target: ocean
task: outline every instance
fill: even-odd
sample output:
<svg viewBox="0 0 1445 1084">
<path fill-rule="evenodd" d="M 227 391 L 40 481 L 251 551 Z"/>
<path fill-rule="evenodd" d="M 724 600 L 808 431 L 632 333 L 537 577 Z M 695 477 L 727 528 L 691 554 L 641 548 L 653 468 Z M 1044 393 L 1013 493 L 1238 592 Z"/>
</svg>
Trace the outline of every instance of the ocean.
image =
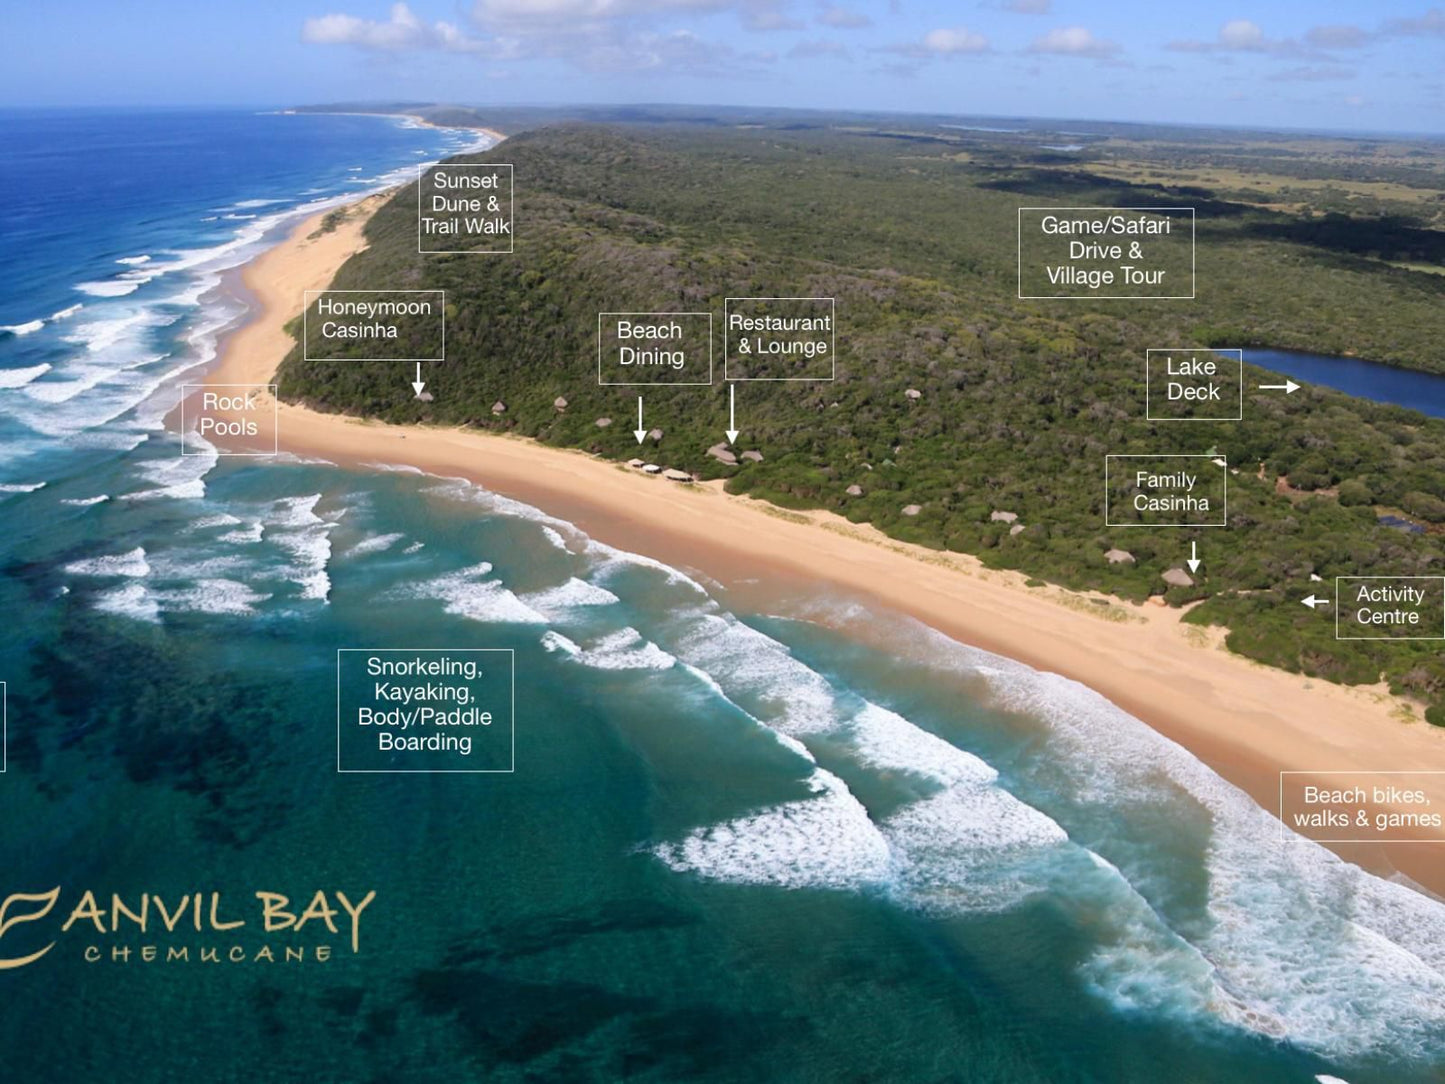
<svg viewBox="0 0 1445 1084">
<path fill-rule="evenodd" d="M 0 679 L 6 682 L 7 771 L 0 778 L 0 1039 L 6 1080 L 533 1081 L 1303 1082 L 1445 1081 L 1445 904 L 1346 864 L 1311 842 L 1280 842 L 1278 821 L 1179 747 L 1079 684 L 955 642 L 901 615 L 801 583 L 751 593 L 604 543 L 540 508 L 390 463 L 363 469 L 283 456 L 274 461 L 181 455 L 164 418 L 247 308 L 230 270 L 278 238 L 304 213 L 382 186 L 479 138 L 390 118 L 182 110 L 0 113 L 0 257 L 9 287 L 0 297 Z M 335 654 L 339 648 L 507 648 L 515 653 L 515 772 L 490 775 L 338 774 Z M 271 930 L 257 917 L 257 892 L 287 897 Z M 147 894 L 164 903 L 142 933 L 132 917 Z M 337 902 L 373 894 L 355 926 Z M 55 915 L 25 922 L 59 886 Z"/>
</svg>

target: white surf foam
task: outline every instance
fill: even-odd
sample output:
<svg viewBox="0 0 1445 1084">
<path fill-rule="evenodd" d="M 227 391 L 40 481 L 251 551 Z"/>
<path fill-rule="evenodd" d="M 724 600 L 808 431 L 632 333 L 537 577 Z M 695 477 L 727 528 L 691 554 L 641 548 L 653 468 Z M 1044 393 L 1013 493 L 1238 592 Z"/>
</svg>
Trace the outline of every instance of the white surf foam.
<svg viewBox="0 0 1445 1084">
<path fill-rule="evenodd" d="M 265 519 L 266 525 L 283 528 L 315 526 L 326 522 L 323 518 L 316 514 L 315 509 L 323 495 L 318 493 L 309 495 L 283 498 L 274 501 Z"/>
<path fill-rule="evenodd" d="M 554 630 L 549 630 L 543 634 L 540 642 L 546 651 L 553 653 L 560 653 L 573 658 L 580 656 L 582 649 L 578 644 L 562 634 Z"/>
<path fill-rule="evenodd" d="M 674 657 L 644 637 L 635 628 L 625 627 L 582 645 L 550 630 L 548 634 L 544 634 L 543 643 L 549 650 L 560 650 L 569 658 L 581 665 L 600 670 L 667 670 L 677 663 Z"/>
<path fill-rule="evenodd" d="M 188 588 L 155 592 L 155 597 L 158 607 L 166 612 L 190 612 L 229 615 L 247 615 L 255 613 L 255 605 L 272 597 L 268 594 L 258 593 L 246 583 L 224 578 L 201 578 Z"/>
<path fill-rule="evenodd" d="M 70 574 L 98 577 L 122 577 L 139 578 L 149 576 L 152 570 L 146 559 L 146 550 L 141 546 L 121 554 L 109 555 L 75 561 L 64 566 L 64 570 Z"/>
<path fill-rule="evenodd" d="M 113 279 L 109 280 L 86 282 L 76 284 L 75 289 L 90 296 L 108 298 L 123 297 L 140 288 L 141 282 L 133 280 Z"/>
<path fill-rule="evenodd" d="M 812 797 L 778 804 L 751 814 L 692 832 L 681 841 L 656 845 L 651 851 L 671 869 L 735 883 L 773 885 L 789 888 L 854 889 L 885 881 L 891 873 L 890 848 L 864 808 L 839 777 L 817 767 L 807 781 Z"/>
<path fill-rule="evenodd" d="M 920 728 L 894 712 L 868 702 L 853 718 L 846 728 L 861 762 L 880 770 L 906 772 L 922 776 L 944 785 L 967 783 L 986 786 L 997 781 L 998 772 L 981 759 Z"/>
<path fill-rule="evenodd" d="M 97 594 L 94 604 L 97 610 L 152 623 L 156 623 L 160 621 L 158 605 L 143 583 L 132 583 Z"/>
<path fill-rule="evenodd" d="M 0 334 L 7 333 L 16 337 L 26 336 L 42 329 L 45 325 L 45 321 L 41 318 L 23 323 L 12 325 L 0 325 Z"/>
<path fill-rule="evenodd" d="M 259 521 L 255 521 L 245 527 L 225 532 L 218 536 L 218 540 L 226 543 L 247 545 L 262 542 L 265 526 Z"/>
<path fill-rule="evenodd" d="M 303 599 L 325 601 L 329 596 L 331 584 L 327 569 L 332 553 L 332 548 L 329 533 L 335 524 L 323 522 L 319 526 L 293 530 L 274 530 L 267 533 L 270 542 L 290 555 L 292 563 L 282 571 L 285 576 L 300 587 L 300 595 Z"/>
<path fill-rule="evenodd" d="M 667 644 L 677 657 L 710 675 L 727 693 L 728 697 L 767 724 L 793 736 L 827 732 L 840 723 L 832 688 L 822 676 L 794 658 L 785 646 L 728 614 L 699 611 L 689 616 L 676 641 Z"/>
<path fill-rule="evenodd" d="M 904 806 L 880 825 L 893 859 L 893 893 L 903 905 L 948 913 L 1003 910 L 1054 886 L 1058 856 L 1053 853 L 1068 842 L 1067 833 L 1051 818 L 990 783 L 958 783 L 939 793 Z"/>
<path fill-rule="evenodd" d="M 137 472 L 154 487 L 125 494 L 121 499 L 137 501 L 164 499 L 194 500 L 205 497 L 205 476 L 217 465 L 218 457 L 215 447 L 195 433 L 186 435 L 188 448 L 195 449 L 191 454 L 146 460 L 138 464 Z"/>
<path fill-rule="evenodd" d="M 187 531 L 203 530 L 215 527 L 226 526 L 233 526 L 243 522 L 240 518 L 229 513 L 222 512 L 203 516 L 198 518 L 188 527 Z"/>
<path fill-rule="evenodd" d="M 541 591 L 524 594 L 522 598 L 524 602 L 554 621 L 565 619 L 573 609 L 613 605 L 619 601 L 618 596 L 606 589 L 572 576 L 562 584 Z"/>
<path fill-rule="evenodd" d="M 10 369 L 0 370 L 0 388 L 18 388 L 30 383 L 40 376 L 52 369 L 48 363 L 42 363 L 36 366 L 19 369 Z"/>
<path fill-rule="evenodd" d="M 567 538 L 572 538 L 581 546 L 589 545 L 590 541 L 585 534 L 568 521 L 552 516 L 533 506 L 492 492 L 464 478 L 443 476 L 438 478 L 438 484 L 430 486 L 424 492 L 481 506 L 492 513 L 538 523 L 551 545 L 568 551 Z M 373 463 L 372 467 L 398 473 L 425 474 L 415 468 L 404 465 Z"/>
<path fill-rule="evenodd" d="M 445 612 L 479 622 L 492 623 L 547 624 L 544 616 L 523 602 L 498 579 L 487 579 L 494 568 L 490 563 L 484 562 L 415 584 L 393 590 L 387 597 L 435 599 L 441 601 Z"/>
<path fill-rule="evenodd" d="M 686 586 L 698 594 L 708 596 L 708 591 L 702 584 L 673 566 L 646 556 L 613 547 L 589 538 L 586 544 L 586 552 L 597 561 L 596 574 L 604 579 L 628 567 L 642 567 L 661 573 L 670 584 Z"/>
<path fill-rule="evenodd" d="M 1047 728 L 1052 756 L 1034 766 L 1075 805 L 1095 809 L 1111 821 L 1119 808 L 1151 807 L 1185 825 L 1208 817 L 1203 911 L 1163 915 L 1175 936 L 1162 939 L 1141 923 L 1129 923 L 1083 967 L 1085 976 L 1103 996 L 1121 1007 L 1213 1019 L 1290 1041 L 1328 1056 L 1347 1057 L 1381 1053 L 1418 1059 L 1438 1050 L 1445 1034 L 1445 905 L 1400 884 L 1374 877 L 1306 839 L 1281 843 L 1279 821 L 1176 744 L 1077 682 L 956 643 L 913 622 L 902 621 L 889 643 L 906 646 L 918 662 L 986 679 L 997 707 L 1039 719 Z M 1065 900 L 1078 888 L 1064 884 L 1054 889 Z M 1208 980 L 1201 979 L 1196 958 L 1208 962 Z"/>
<path fill-rule="evenodd" d="M 354 557 L 383 552 L 389 549 L 406 536 L 402 533 L 391 533 L 374 536 L 364 539 L 352 546 L 346 553 L 346 557 Z"/>
<path fill-rule="evenodd" d="M 1074 856 L 1075 866 L 1099 878 L 1117 875 L 1100 872 L 1058 823 L 997 785 L 998 772 L 983 760 L 921 728 L 895 712 L 839 688 L 795 658 L 783 644 L 728 615 L 701 608 L 686 615 L 676 641 L 665 641 L 698 679 L 805 758 L 813 759 L 804 742 L 826 741 L 833 777 L 843 783 L 907 774 L 932 791 L 901 806 L 875 830 L 883 851 L 867 881 L 883 888 L 903 907 L 948 911 L 1004 909 L 1050 886 L 1060 851 Z M 751 815 L 728 823 L 722 833 L 702 828 L 690 838 L 687 862 L 674 850 L 666 853 L 668 863 L 712 878 L 754 880 L 760 853 L 771 853 L 775 844 L 767 837 L 784 833 L 776 810 L 762 819 Z M 836 763 L 839 753 L 851 760 Z"/>
</svg>

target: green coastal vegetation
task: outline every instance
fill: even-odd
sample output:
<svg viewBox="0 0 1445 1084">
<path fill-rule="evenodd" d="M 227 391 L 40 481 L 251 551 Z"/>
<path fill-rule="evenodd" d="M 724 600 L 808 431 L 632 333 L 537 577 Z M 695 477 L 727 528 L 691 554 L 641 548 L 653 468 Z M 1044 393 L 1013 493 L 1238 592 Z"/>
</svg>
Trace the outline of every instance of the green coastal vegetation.
<svg viewBox="0 0 1445 1084">
<path fill-rule="evenodd" d="M 413 396 L 410 367 L 393 363 L 304 363 L 296 350 L 280 370 L 281 397 L 327 411 L 515 434 L 624 462 L 639 455 L 790 509 L 827 509 L 901 539 L 1068 587 L 1188 607 L 1187 621 L 1228 626 L 1228 648 L 1269 665 L 1354 685 L 1379 682 L 1427 704 L 1430 721 L 1445 725 L 1445 644 L 1336 641 L 1333 612 L 1299 604 L 1309 593 L 1333 598 L 1334 576 L 1445 575 L 1445 422 L 1311 386 L 1290 396 L 1252 390 L 1272 375 L 1247 366 L 1241 422 L 1148 422 L 1143 368 L 1146 348 L 1271 346 L 1353 356 L 1445 373 L 1445 151 L 1438 145 L 1097 125 L 1068 136 L 1021 121 L 1016 130 L 986 133 L 926 118 L 621 111 L 581 118 L 488 113 L 480 122 L 516 133 L 497 149 L 461 160 L 513 162 L 517 179 L 515 255 L 418 255 L 415 188 L 405 187 L 366 226 L 370 247 L 341 268 L 336 289 L 446 289 L 447 360 L 424 371 L 431 402 Z M 835 382 L 737 385 L 738 448 L 763 455 L 731 466 L 708 455 L 728 424 L 728 387 L 699 387 L 646 389 L 647 427 L 664 433 L 639 449 L 633 435 L 637 388 L 596 386 L 598 312 L 713 311 L 719 331 L 725 297 L 811 296 L 838 299 Z M 1021 301 L 1016 298 L 1016 210 L 1021 205 L 1197 207 L 1197 296 L 1193 301 Z M 1208 453 L 1230 464 L 1227 529 L 1105 527 L 1104 455 Z M 1162 573 L 1183 567 L 1193 541 L 1204 564 L 1188 587 L 1168 584 Z"/>
</svg>

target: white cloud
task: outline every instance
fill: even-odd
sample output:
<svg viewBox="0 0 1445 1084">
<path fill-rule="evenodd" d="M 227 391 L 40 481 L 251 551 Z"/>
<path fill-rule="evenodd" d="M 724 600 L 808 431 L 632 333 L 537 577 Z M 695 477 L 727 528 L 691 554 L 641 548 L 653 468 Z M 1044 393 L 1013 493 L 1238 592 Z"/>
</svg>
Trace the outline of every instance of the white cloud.
<svg viewBox="0 0 1445 1084">
<path fill-rule="evenodd" d="M 927 52 L 943 55 L 950 55 L 986 52 L 989 48 L 989 42 L 985 36 L 962 27 L 936 29 L 926 34 L 923 40 L 923 47 Z"/>
<path fill-rule="evenodd" d="M 916 75 L 922 62 L 942 58 L 987 54 L 993 51 L 988 37 L 964 27 L 937 28 L 927 33 L 920 40 L 875 47 L 874 52 L 887 53 L 906 58 L 906 62 L 894 62 L 878 68 L 881 73 L 903 77 Z"/>
<path fill-rule="evenodd" d="M 1261 50 L 1265 44 L 1264 33 L 1257 23 L 1244 19 L 1239 19 L 1226 22 L 1219 32 L 1219 43 L 1222 48 L 1240 50 Z"/>
<path fill-rule="evenodd" d="M 440 49 L 459 52 L 486 52 L 493 44 L 469 36 L 454 25 L 443 22 L 428 25 L 418 18 L 405 3 L 395 3 L 391 9 L 389 19 L 384 22 L 363 19 L 345 14 L 330 14 L 306 20 L 302 28 L 302 40 L 310 43 L 346 45 L 377 51 L 399 51 L 425 49 Z"/>
<path fill-rule="evenodd" d="M 744 27 L 749 30 L 761 32 L 783 30 L 796 30 L 803 29 L 805 24 L 775 9 L 760 9 L 744 13 L 742 19 Z"/>
<path fill-rule="evenodd" d="M 720 11 L 736 5 L 728 0 L 475 0 L 472 11 L 473 19 L 482 24 L 499 23 L 566 24 L 577 20 L 610 19 L 639 15 L 687 12 L 696 13 Z"/>
<path fill-rule="evenodd" d="M 856 29 L 870 26 L 873 22 L 867 15 L 850 8 L 836 4 L 828 4 L 817 14 L 817 20 L 820 24 L 840 29 Z"/>
<path fill-rule="evenodd" d="M 426 23 L 404 3 L 394 4 L 387 21 L 368 20 L 347 14 L 330 14 L 304 21 L 301 38 L 308 43 L 351 46 L 374 52 L 398 53 L 430 50 L 469 54 L 483 59 L 517 61 L 552 58 L 588 71 L 645 73 L 667 71 L 693 76 L 746 75 L 776 61 L 776 53 L 748 52 L 707 41 L 679 22 L 693 16 L 733 12 L 747 30 L 801 29 L 802 24 L 785 17 L 786 0 L 475 0 L 469 17 L 474 33 L 447 22 Z"/>
<path fill-rule="evenodd" d="M 1055 29 L 1036 39 L 1029 48 L 1030 52 L 1070 56 L 1099 58 L 1112 56 L 1121 50 L 1117 43 L 1098 38 L 1088 29 L 1076 26 Z"/>
<path fill-rule="evenodd" d="M 1445 36 L 1445 9 L 1431 8 L 1421 16 L 1408 18 L 1397 18 L 1386 21 L 1382 29 L 1383 33 L 1400 36 L 1418 36 L 1422 37 Z"/>
<path fill-rule="evenodd" d="M 1250 19 L 1230 19 L 1210 43 L 1192 39 L 1169 43 L 1165 47 L 1176 52 L 1253 53 L 1297 59 L 1312 59 L 1328 62 L 1329 56 L 1323 49 L 1356 48 L 1353 45 L 1344 46 L 1345 40 L 1354 38 L 1355 34 L 1364 35 L 1364 31 L 1350 26 L 1319 26 L 1305 34 L 1305 42 L 1294 38 L 1270 38 L 1259 24 Z M 1365 35 L 1358 43 L 1364 46 Z"/>
<path fill-rule="evenodd" d="M 1305 40 L 1308 44 L 1324 49 L 1349 49 L 1362 48 L 1370 42 L 1372 35 L 1358 26 L 1346 25 L 1326 25 L 1312 28 L 1305 34 Z"/>
<path fill-rule="evenodd" d="M 1247 19 L 1239 19 L 1224 23 L 1214 40 L 1184 40 L 1171 42 L 1165 47 L 1174 51 L 1208 53 L 1260 53 L 1282 58 L 1329 63 L 1337 59 L 1330 55 L 1337 51 L 1362 49 L 1390 38 L 1407 37 L 1445 37 L 1445 9 L 1435 7 L 1418 16 L 1387 19 L 1374 31 L 1352 24 L 1329 24 L 1312 27 L 1299 38 L 1269 38 L 1257 23 Z"/>
</svg>

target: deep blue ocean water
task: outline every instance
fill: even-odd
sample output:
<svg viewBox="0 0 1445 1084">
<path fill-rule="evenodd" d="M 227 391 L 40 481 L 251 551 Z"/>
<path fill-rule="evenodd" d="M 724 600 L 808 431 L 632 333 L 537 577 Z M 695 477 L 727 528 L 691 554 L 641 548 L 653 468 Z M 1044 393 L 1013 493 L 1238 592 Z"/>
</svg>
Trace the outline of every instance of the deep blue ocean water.
<svg viewBox="0 0 1445 1084">
<path fill-rule="evenodd" d="M 799 584 L 773 593 L 764 612 L 705 575 L 609 547 L 568 522 L 457 480 L 307 461 L 184 457 L 164 422 L 182 379 L 212 359 L 216 337 L 245 312 L 224 273 L 283 232 L 296 213 L 378 185 L 475 138 L 379 118 L 239 113 L 2 113 L 0 256 L 10 286 L 0 303 L 0 676 L 8 690 L 8 770 L 0 779 L 0 897 L 62 887 L 67 913 L 78 895 L 223 893 L 228 918 L 258 891 L 375 893 L 355 952 L 317 923 L 294 943 L 335 949 L 328 961 L 270 962 L 254 954 L 288 935 L 206 929 L 125 931 L 0 921 L 0 960 L 56 946 L 30 966 L 0 971 L 4 1080 L 532 1081 L 1287 1082 L 1430 1082 L 1445 1072 L 1445 907 L 1303 843 L 1280 844 L 1278 822 L 1184 751 L 1082 686 L 954 642 L 903 617 Z M 516 652 L 517 772 L 493 776 L 337 775 L 334 653 L 338 647 L 506 647 Z"/>
</svg>

